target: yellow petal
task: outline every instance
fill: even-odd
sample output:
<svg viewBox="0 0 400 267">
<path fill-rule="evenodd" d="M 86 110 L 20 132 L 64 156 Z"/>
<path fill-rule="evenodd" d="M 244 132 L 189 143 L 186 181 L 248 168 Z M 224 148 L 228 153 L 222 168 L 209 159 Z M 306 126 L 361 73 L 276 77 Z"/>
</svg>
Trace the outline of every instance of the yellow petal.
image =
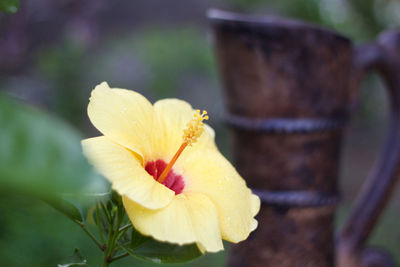
<svg viewBox="0 0 400 267">
<path fill-rule="evenodd" d="M 103 82 L 92 91 L 88 108 L 88 114 L 91 121 L 96 128 L 106 136 L 115 142 L 132 150 L 139 154 L 142 158 L 150 153 L 150 149 L 149 138 L 152 128 L 153 112 L 153 108 L 151 104 L 145 97 L 133 91 L 122 89 L 111 89 L 106 82 Z"/>
<path fill-rule="evenodd" d="M 209 198 L 204 195 L 200 194 L 186 194 L 190 204 L 188 207 L 188 212 L 192 220 L 193 228 L 197 238 L 197 243 L 199 248 L 203 253 L 206 251 L 211 252 L 215 252 L 223 250 L 223 244 L 222 242 L 218 219 L 218 213 L 216 208 Z"/>
<path fill-rule="evenodd" d="M 222 155 L 217 149 L 208 149 L 194 151 L 181 159 L 176 168 L 180 170 L 185 180 L 185 185 L 184 194 L 190 194 L 194 192 L 203 194 L 210 198 L 218 210 L 219 219 L 222 236 L 225 240 L 236 243 L 246 239 L 250 233 L 257 227 L 257 221 L 253 218 L 258 212 L 260 208 L 260 199 L 248 189 L 245 182 L 240 176 L 235 169 Z"/>
<path fill-rule="evenodd" d="M 157 182 L 146 172 L 136 154 L 110 140 L 104 136 L 82 140 L 82 144 L 84 153 L 89 160 L 96 168 L 103 175 L 111 182 L 114 190 L 141 205 L 149 209 L 159 209 L 168 205 L 172 200 L 174 196 L 174 192 L 163 185 Z"/>
<path fill-rule="evenodd" d="M 156 102 L 154 105 L 154 123 L 152 139 L 152 151 L 154 151 L 153 155 L 154 159 L 162 159 L 168 162 L 171 159 L 182 143 L 183 139 L 183 130 L 187 127 L 187 123 L 193 118 L 195 111 L 188 102 L 176 99 L 164 99 Z M 191 150 L 209 146 L 211 147 L 215 147 L 214 138 L 215 134 L 212 128 L 206 124 L 204 124 L 204 132 L 197 141 L 191 146 L 187 147 L 183 153 L 187 153 Z"/>
<path fill-rule="evenodd" d="M 188 195 L 180 194 L 175 196 L 174 200 L 165 208 L 157 210 L 150 210 L 142 207 L 131 201 L 127 198 L 123 197 L 124 206 L 129 217 L 135 228 L 144 235 L 148 235 L 160 241 L 173 243 L 181 245 L 193 243 L 196 243 L 201 251 L 205 251 L 214 252 L 222 250 L 223 246 L 219 229 L 217 210 L 212 202 L 206 196 L 199 194 L 192 194 Z"/>
</svg>

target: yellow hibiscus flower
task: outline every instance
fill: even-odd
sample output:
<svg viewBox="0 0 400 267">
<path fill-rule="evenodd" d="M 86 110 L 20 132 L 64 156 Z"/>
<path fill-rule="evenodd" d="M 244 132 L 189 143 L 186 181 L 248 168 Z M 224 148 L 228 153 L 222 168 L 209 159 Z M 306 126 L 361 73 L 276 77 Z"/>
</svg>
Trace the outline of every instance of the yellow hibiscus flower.
<svg viewBox="0 0 400 267">
<path fill-rule="evenodd" d="M 232 165 L 224 158 L 215 145 L 213 129 L 201 121 L 208 119 L 206 112 L 196 112 L 187 102 L 176 99 L 166 99 L 158 101 L 153 105 L 143 96 L 133 91 L 109 87 L 104 81 L 92 91 L 88 111 L 89 118 L 93 124 L 104 136 L 90 138 L 82 141 L 84 154 L 97 169 L 101 173 L 111 182 L 113 189 L 121 195 L 125 209 L 134 227 L 141 233 L 159 240 L 181 245 L 185 244 L 196 243 L 201 251 L 215 252 L 223 249 L 222 239 L 236 243 L 246 239 L 257 226 L 257 222 L 254 218 L 260 208 L 260 200 L 251 191 Z"/>
</svg>

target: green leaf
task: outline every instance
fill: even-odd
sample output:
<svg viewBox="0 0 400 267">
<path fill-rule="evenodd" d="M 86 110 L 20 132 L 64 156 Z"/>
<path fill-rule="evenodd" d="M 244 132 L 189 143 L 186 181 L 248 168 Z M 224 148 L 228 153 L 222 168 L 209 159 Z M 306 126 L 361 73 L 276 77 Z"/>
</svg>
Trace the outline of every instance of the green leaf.
<svg viewBox="0 0 400 267">
<path fill-rule="evenodd" d="M 148 261 L 155 263 L 182 263 L 190 261 L 195 259 L 203 255 L 199 250 L 195 244 L 181 246 L 157 241 L 150 237 L 143 236 L 139 232 L 132 228 L 132 242 L 127 245 L 122 245 L 122 248 L 132 256 L 143 260 Z"/>
<path fill-rule="evenodd" d="M 122 207 L 123 206 L 122 202 L 122 198 L 121 197 L 117 192 L 113 190 L 111 194 L 111 199 L 113 204 L 119 207 Z"/>
<path fill-rule="evenodd" d="M 131 238 L 131 242 L 129 247 L 133 250 L 137 248 L 144 243 L 151 240 L 151 237 L 145 236 L 141 234 L 133 227 L 132 226 Z"/>
<path fill-rule="evenodd" d="M 16 13 L 18 11 L 19 5 L 19 0 L 0 0 L 0 10 L 1 10 L 6 13 Z"/>
<path fill-rule="evenodd" d="M 77 267 L 86 266 L 84 267 L 90 266 L 85 262 L 81 262 L 83 263 L 72 263 L 62 264 L 58 264 L 58 267 Z"/>
<path fill-rule="evenodd" d="M 89 194 L 81 195 L 65 195 L 46 197 L 42 197 L 42 200 L 62 213 L 71 219 L 83 223 L 90 219 L 90 223 L 95 223 L 93 217 L 93 213 L 95 210 L 96 201 L 101 201 L 105 199 L 109 199 L 111 194 L 110 191 L 106 193 Z"/>
<path fill-rule="evenodd" d="M 39 196 L 52 196 L 64 193 L 77 194 L 84 192 L 97 192 L 105 190 L 104 179 L 95 173 L 82 154 L 80 142 L 82 138 L 77 131 L 65 123 L 35 108 L 27 106 L 17 102 L 11 98 L 0 94 L 0 190 L 7 192 L 17 191 Z"/>
<path fill-rule="evenodd" d="M 71 219 L 74 220 L 81 222 L 84 222 L 86 215 L 82 213 L 82 211 L 78 208 L 76 204 L 60 197 L 59 198 L 55 197 L 50 198 L 44 199 L 44 201 L 65 215 Z"/>
<path fill-rule="evenodd" d="M 75 248 L 74 251 L 73 255 L 64 260 L 65 263 L 56 265 L 59 267 L 70 267 L 85 266 L 89 266 L 83 256 L 82 256 L 77 248 Z"/>
</svg>

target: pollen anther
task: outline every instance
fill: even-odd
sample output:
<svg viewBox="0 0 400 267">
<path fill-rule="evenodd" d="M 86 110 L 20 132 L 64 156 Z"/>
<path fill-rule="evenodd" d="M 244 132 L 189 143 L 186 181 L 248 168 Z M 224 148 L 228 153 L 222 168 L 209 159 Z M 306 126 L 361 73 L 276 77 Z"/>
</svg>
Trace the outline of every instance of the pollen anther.
<svg viewBox="0 0 400 267">
<path fill-rule="evenodd" d="M 209 119 L 208 114 L 207 116 L 207 111 L 203 110 L 200 114 L 200 110 L 196 110 L 195 115 L 194 113 L 194 118 L 187 123 L 187 127 L 184 131 L 183 138 L 183 142 L 167 166 L 159 177 L 158 180 L 159 183 L 163 183 L 166 177 L 180 155 L 186 147 L 186 146 L 190 146 L 197 141 L 198 138 L 200 137 L 204 130 L 204 125 L 203 121 Z"/>
<path fill-rule="evenodd" d="M 208 114 L 207 116 L 207 111 L 203 110 L 200 114 L 200 110 L 196 110 L 196 113 L 194 114 L 194 118 L 187 123 L 187 127 L 184 131 L 183 138 L 183 142 L 188 144 L 186 145 L 192 145 L 200 137 L 204 130 L 204 126 L 203 121 L 209 119 Z"/>
</svg>

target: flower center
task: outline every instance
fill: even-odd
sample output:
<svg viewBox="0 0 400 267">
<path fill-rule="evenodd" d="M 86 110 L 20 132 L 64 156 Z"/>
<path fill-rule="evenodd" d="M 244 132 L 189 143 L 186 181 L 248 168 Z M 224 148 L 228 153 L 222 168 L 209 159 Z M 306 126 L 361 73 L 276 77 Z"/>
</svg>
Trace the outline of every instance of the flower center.
<svg viewBox="0 0 400 267">
<path fill-rule="evenodd" d="M 183 190 L 185 185 L 182 176 L 177 174 L 172 170 L 171 169 L 163 182 L 159 181 L 159 178 L 167 166 L 166 162 L 162 160 L 158 160 L 154 161 L 151 161 L 146 163 L 145 169 L 149 174 L 153 176 L 155 180 L 163 184 L 164 185 L 175 192 L 176 195 L 182 193 Z"/>
<path fill-rule="evenodd" d="M 173 171 L 171 170 L 176 161 L 179 157 L 185 148 L 189 145 L 189 146 L 196 142 L 203 132 L 204 128 L 203 120 L 208 120 L 207 112 L 205 110 L 200 114 L 200 110 L 196 110 L 196 113 L 194 114 L 194 118 L 187 123 L 187 127 L 184 131 L 183 137 L 183 141 L 180 147 L 166 167 L 161 170 L 157 168 L 157 172 L 160 170 L 161 174 L 155 178 L 158 182 L 165 185 L 169 188 L 175 191 L 176 195 L 182 192 L 184 185 L 183 181 L 181 176 L 175 175 L 181 177 L 182 183 L 182 187 L 179 193 L 165 184 L 165 180 L 166 181 L 170 175 L 173 175 Z M 164 164 L 165 162 L 161 160 L 157 160 L 155 164 L 157 167 L 157 162 L 162 161 Z M 146 164 L 146 169 L 147 171 L 147 166 L 150 162 Z M 161 164 L 163 163 L 158 163 Z"/>
</svg>

